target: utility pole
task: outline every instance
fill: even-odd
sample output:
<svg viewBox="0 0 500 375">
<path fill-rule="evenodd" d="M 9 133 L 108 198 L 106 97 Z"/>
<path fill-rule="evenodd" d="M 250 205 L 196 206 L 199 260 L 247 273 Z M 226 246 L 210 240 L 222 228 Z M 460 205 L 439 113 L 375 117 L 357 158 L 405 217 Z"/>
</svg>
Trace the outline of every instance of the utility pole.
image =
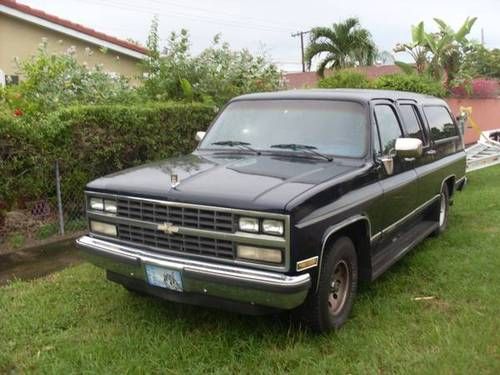
<svg viewBox="0 0 500 375">
<path fill-rule="evenodd" d="M 305 35 L 311 32 L 309 31 L 299 31 L 290 35 L 293 37 L 301 36 L 300 37 L 301 48 L 302 66 L 302 72 L 305 72 L 305 66 L 304 47 L 304 35 Z"/>
<path fill-rule="evenodd" d="M 481 28 L 481 44 L 483 47 L 485 43 L 484 32 L 484 28 Z"/>
</svg>

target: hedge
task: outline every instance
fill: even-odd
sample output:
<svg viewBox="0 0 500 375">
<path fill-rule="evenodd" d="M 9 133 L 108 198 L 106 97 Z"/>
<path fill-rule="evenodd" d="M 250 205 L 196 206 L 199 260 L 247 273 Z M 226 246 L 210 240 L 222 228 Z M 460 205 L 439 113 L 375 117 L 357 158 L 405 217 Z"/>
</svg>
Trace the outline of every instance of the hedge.
<svg viewBox="0 0 500 375">
<path fill-rule="evenodd" d="M 377 78 L 373 83 L 373 88 L 413 92 L 442 97 L 446 95 L 446 91 L 442 83 L 424 75 L 399 73 L 397 74 L 385 75 Z"/>
<path fill-rule="evenodd" d="M 82 191 L 85 183 L 96 177 L 152 160 L 156 160 L 192 151 L 196 145 L 194 138 L 196 131 L 205 129 L 217 113 L 213 106 L 195 103 L 163 103 L 131 106 L 113 105 L 89 106 L 75 106 L 52 114 L 41 124 L 24 125 L 22 119 L 6 116 L 0 117 L 0 200 L 9 206 L 16 205 L 22 206 L 24 202 L 54 196 L 54 160 L 60 160 L 63 191 Z"/>
</svg>

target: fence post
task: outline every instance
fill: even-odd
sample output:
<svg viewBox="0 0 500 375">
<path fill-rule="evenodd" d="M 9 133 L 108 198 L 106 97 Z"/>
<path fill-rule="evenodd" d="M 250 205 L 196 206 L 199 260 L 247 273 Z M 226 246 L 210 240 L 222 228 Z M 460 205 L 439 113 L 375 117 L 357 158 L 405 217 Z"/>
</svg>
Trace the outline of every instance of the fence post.
<svg viewBox="0 0 500 375">
<path fill-rule="evenodd" d="M 59 162 L 57 159 L 55 163 L 56 185 L 57 203 L 58 207 L 59 225 L 59 230 L 61 235 L 64 235 L 64 222 L 63 211 L 61 195 L 60 179 Z"/>
</svg>

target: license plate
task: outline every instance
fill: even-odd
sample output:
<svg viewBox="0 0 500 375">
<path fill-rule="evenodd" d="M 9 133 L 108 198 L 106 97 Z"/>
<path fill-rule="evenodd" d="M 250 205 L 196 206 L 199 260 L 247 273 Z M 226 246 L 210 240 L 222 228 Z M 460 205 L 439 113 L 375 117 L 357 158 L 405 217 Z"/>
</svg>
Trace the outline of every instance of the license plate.
<svg viewBox="0 0 500 375">
<path fill-rule="evenodd" d="M 182 280 L 180 271 L 149 265 L 145 266 L 148 283 L 151 285 L 168 289 L 176 291 L 182 292 L 183 290 Z"/>
</svg>

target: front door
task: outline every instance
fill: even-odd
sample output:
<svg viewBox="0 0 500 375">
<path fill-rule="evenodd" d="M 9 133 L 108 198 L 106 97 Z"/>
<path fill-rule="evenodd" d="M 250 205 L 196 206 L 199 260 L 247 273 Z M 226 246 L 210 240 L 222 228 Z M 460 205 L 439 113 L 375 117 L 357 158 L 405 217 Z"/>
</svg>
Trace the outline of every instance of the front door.
<svg viewBox="0 0 500 375">
<path fill-rule="evenodd" d="M 417 176 L 413 165 L 414 161 L 401 158 L 395 156 L 395 143 L 397 138 L 404 137 L 403 129 L 395 107 L 390 101 L 376 101 L 373 107 L 373 113 L 375 120 L 376 128 L 374 140 L 374 145 L 376 157 L 379 161 L 392 159 L 393 167 L 392 175 L 381 165 L 379 177 L 383 192 L 382 206 L 384 211 L 380 218 L 382 226 L 382 239 L 383 243 L 395 241 L 403 229 L 402 224 L 405 220 L 416 207 L 418 190 L 417 181 Z"/>
</svg>

